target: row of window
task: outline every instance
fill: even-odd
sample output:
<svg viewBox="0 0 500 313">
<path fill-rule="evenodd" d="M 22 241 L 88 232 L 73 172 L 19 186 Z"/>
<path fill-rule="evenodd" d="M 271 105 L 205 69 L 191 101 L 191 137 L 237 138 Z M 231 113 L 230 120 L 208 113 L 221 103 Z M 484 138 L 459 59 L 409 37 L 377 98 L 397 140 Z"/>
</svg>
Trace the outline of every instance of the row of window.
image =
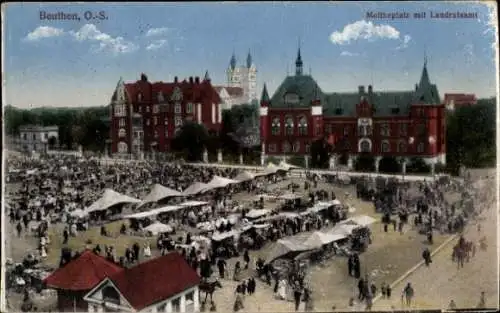
<svg viewBox="0 0 500 313">
<path fill-rule="evenodd" d="M 117 116 L 126 116 L 126 105 L 122 104 L 119 104 L 114 106 L 114 115 Z M 160 113 L 160 106 L 159 104 L 155 104 L 151 106 L 149 105 L 145 105 L 144 107 L 145 113 L 149 113 L 152 111 L 153 114 L 157 114 Z M 192 103 L 187 103 L 185 109 L 185 113 L 190 114 L 194 113 L 194 104 Z M 182 112 L 182 104 L 178 102 L 174 104 L 174 113 L 177 114 L 181 114 Z M 142 113 L 142 106 L 139 106 L 138 109 L 139 113 Z"/>
<path fill-rule="evenodd" d="M 359 125 L 358 128 L 358 136 L 371 136 L 373 133 L 373 127 L 369 125 Z M 391 128 L 389 124 L 381 124 L 380 129 L 380 136 L 387 137 L 391 137 Z M 401 136 L 408 136 L 408 124 L 399 124 L 398 135 Z M 417 136 L 423 136 L 426 132 L 426 128 L 425 124 L 418 124 L 416 130 Z M 325 125 L 325 131 L 327 135 L 333 133 L 333 126 L 334 125 L 330 124 Z M 345 136 L 349 135 L 350 127 L 343 127 L 343 135 Z"/>
<path fill-rule="evenodd" d="M 142 131 L 134 131 L 134 139 L 137 139 L 142 140 L 144 137 L 144 132 Z M 121 138 L 125 138 L 127 135 L 127 133 L 125 129 L 124 128 L 120 128 L 118 132 L 118 137 Z M 159 132 L 156 130 L 154 130 L 153 134 L 154 138 L 158 138 L 159 136 Z M 164 130 L 165 138 L 167 138 L 169 137 L 169 133 L 168 129 L 166 129 Z M 174 131 L 174 137 L 176 133 L 177 134 L 178 131 L 180 131 L 180 127 L 176 127 Z"/>
<path fill-rule="evenodd" d="M 23 140 L 28 140 L 28 136 L 25 132 L 23 135 Z M 37 138 L 36 134 L 32 134 L 32 140 L 35 141 L 37 139 L 36 136 Z M 48 133 L 44 133 L 43 136 L 44 139 L 48 139 Z"/>
<path fill-rule="evenodd" d="M 183 97 L 182 92 L 180 89 L 181 88 L 176 87 L 172 95 L 171 100 L 178 101 L 182 100 Z M 168 97 L 167 95 L 162 92 L 157 92 L 156 97 L 158 102 L 163 103 Z M 137 95 L 137 101 L 140 102 L 143 100 L 143 96 L 142 93 L 139 92 Z"/>
<path fill-rule="evenodd" d="M 367 152 L 367 153 L 371 152 L 371 145 L 370 141 L 366 140 L 362 140 L 360 143 L 360 152 Z M 391 146 L 389 142 L 390 141 L 385 140 L 381 142 L 381 149 L 380 149 L 382 153 L 387 153 L 391 152 Z M 406 153 L 407 151 L 407 146 L 406 142 L 402 141 L 399 141 L 397 147 L 397 152 L 400 153 Z M 424 153 L 425 151 L 425 142 L 421 142 L 417 144 L 417 153 Z"/>
<path fill-rule="evenodd" d="M 175 126 L 178 127 L 182 126 L 183 124 L 183 118 L 180 116 L 175 116 L 174 121 Z M 126 122 L 125 118 L 120 118 L 119 121 L 119 127 L 122 128 L 126 127 Z M 153 116 L 152 121 L 154 126 L 158 125 L 159 123 L 159 119 L 157 116 Z M 164 125 L 168 125 L 169 124 L 168 119 L 166 116 L 164 119 Z M 151 122 L 151 119 L 147 118 L 146 121 L 146 125 L 149 126 L 150 126 Z"/>
<path fill-rule="evenodd" d="M 295 152 L 295 153 L 299 152 L 301 147 L 301 143 L 298 141 L 294 142 L 296 143 L 291 144 L 288 142 L 283 142 L 281 146 L 281 150 L 285 153 Z M 272 153 L 277 152 L 277 144 L 272 143 L 268 145 L 268 151 Z M 309 153 L 310 149 L 310 145 L 306 143 L 305 147 L 306 153 Z"/>
</svg>

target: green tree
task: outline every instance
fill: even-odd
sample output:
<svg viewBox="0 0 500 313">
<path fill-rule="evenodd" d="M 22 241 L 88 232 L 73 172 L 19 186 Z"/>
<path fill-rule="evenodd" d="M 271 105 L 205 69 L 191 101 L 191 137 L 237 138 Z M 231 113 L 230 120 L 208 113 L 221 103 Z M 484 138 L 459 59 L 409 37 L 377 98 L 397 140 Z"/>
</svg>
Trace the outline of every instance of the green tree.
<svg viewBox="0 0 500 313">
<path fill-rule="evenodd" d="M 311 163 L 311 167 L 314 168 L 327 168 L 329 165 L 329 148 L 328 144 L 324 138 L 313 141 L 310 148 Z"/>
<path fill-rule="evenodd" d="M 355 162 L 354 163 L 354 167 L 356 171 L 366 172 L 365 171 L 371 172 L 375 170 L 375 166 L 374 159 L 373 155 L 372 155 L 368 153 L 360 153 L 357 157 Z"/>
<path fill-rule="evenodd" d="M 186 159 L 191 162 L 198 161 L 202 160 L 204 150 L 207 146 L 209 138 L 208 132 L 204 126 L 200 124 L 191 122 L 188 122 L 182 126 L 180 130 L 177 134 L 172 143 L 172 148 L 177 151 L 182 151 Z"/>
<path fill-rule="evenodd" d="M 380 160 L 379 165 L 379 170 L 380 172 L 391 173 L 396 173 L 400 171 L 401 169 L 401 165 L 396 158 L 392 157 L 384 157 Z"/>
</svg>

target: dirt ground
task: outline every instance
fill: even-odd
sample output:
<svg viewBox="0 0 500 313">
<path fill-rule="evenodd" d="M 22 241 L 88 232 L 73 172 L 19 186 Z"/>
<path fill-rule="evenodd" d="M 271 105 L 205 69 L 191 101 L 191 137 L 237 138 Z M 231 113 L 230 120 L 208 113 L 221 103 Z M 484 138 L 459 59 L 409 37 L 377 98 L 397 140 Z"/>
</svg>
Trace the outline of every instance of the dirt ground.
<svg viewBox="0 0 500 313">
<path fill-rule="evenodd" d="M 426 246 L 424 236 L 418 235 L 413 229 L 405 229 L 403 233 L 395 232 L 390 228 L 388 233 L 384 233 L 379 222 L 371 226 L 374 241 L 369 247 L 367 251 L 360 255 L 362 274 L 369 273 L 378 286 L 383 282 L 391 283 L 415 264 L 420 261 L 422 249 Z M 310 277 L 312 292 L 316 310 L 344 310 L 349 309 L 347 301 L 357 293 L 356 282 L 347 275 L 347 259 L 343 257 L 338 257 L 330 260 L 324 265 L 312 268 Z M 125 248 L 136 242 L 141 244 L 146 240 L 150 241 L 153 254 L 158 254 L 154 238 L 145 238 L 120 235 L 115 238 L 105 238 L 100 236 L 98 227 L 95 227 L 75 238 L 70 238 L 68 246 L 79 250 L 84 248 L 87 240 L 92 240 L 92 247 L 97 243 L 102 245 L 110 244 L 116 247 L 118 255 L 123 255 Z M 256 292 L 253 296 L 247 296 L 244 302 L 245 311 L 294 311 L 293 303 L 275 299 L 272 288 L 258 280 Z M 351 215 L 366 214 L 374 217 L 379 221 L 381 217 L 374 212 L 373 204 L 353 199 L 356 189 L 352 186 L 338 188 L 322 183 L 317 187 L 329 191 L 333 189 L 341 202 L 348 203 L 356 209 Z M 18 238 L 11 231 L 7 237 L 6 255 L 18 262 L 30 251 L 35 252 L 36 241 L 28 236 Z M 232 311 L 235 295 L 236 283 L 230 280 L 224 280 L 222 289 L 217 290 L 214 297 L 219 312 Z M 53 267 L 57 267 L 62 243 L 62 226 L 52 225 L 50 235 L 51 243 L 49 247 L 48 258 L 43 262 Z M 269 250 L 271 244 L 267 244 L 262 250 L 249 253 L 255 261 L 259 256 L 264 256 Z M 107 229 L 113 234 L 119 234 L 120 221 L 106 225 Z M 445 240 L 445 236 L 435 235 L 434 248 Z M 249 201 L 248 195 L 240 194 L 233 197 L 238 200 Z M 228 262 L 230 274 L 237 259 L 234 258 Z M 283 189 L 291 181 L 284 181 L 274 187 Z M 294 178 L 293 182 L 299 183 L 303 192 L 301 179 Z M 246 275 L 253 274 L 251 269 Z"/>
</svg>

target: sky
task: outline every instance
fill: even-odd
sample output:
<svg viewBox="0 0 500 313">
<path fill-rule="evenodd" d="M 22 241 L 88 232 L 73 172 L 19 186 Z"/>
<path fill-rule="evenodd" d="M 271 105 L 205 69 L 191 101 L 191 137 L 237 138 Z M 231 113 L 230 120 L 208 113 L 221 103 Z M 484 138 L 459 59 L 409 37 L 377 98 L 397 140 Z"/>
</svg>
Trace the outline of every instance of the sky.
<svg viewBox="0 0 500 313">
<path fill-rule="evenodd" d="M 214 85 L 224 85 L 231 56 L 234 52 L 239 64 L 244 64 L 247 54 L 251 53 L 258 72 L 258 93 L 266 83 L 271 96 L 288 73 L 293 73 L 297 49 L 300 44 L 305 73 L 311 73 L 324 92 L 356 92 L 359 85 L 373 85 L 374 91 L 411 90 L 419 79 L 425 55 L 431 81 L 437 85 L 442 98 L 446 92 L 474 93 L 479 97 L 495 96 L 497 91 L 495 43 L 498 37 L 496 26 L 496 8 L 478 3 L 395 2 L 309 3 L 286 2 L 240 3 L 142 3 L 62 4 L 12 3 L 2 5 L 3 23 L 3 51 L 4 84 L 3 103 L 23 108 L 47 106 L 70 107 L 107 105 L 120 77 L 129 82 L 138 80 L 142 72 L 152 81 L 172 81 L 174 77 L 202 76 L 208 71 Z M 457 12 L 476 13 L 474 18 L 432 18 L 431 13 Z M 48 20 L 41 17 L 60 12 L 78 17 L 77 20 Z M 408 18 L 367 16 L 368 12 L 407 13 Z M 417 18 L 414 13 L 426 12 L 426 18 Z"/>
</svg>

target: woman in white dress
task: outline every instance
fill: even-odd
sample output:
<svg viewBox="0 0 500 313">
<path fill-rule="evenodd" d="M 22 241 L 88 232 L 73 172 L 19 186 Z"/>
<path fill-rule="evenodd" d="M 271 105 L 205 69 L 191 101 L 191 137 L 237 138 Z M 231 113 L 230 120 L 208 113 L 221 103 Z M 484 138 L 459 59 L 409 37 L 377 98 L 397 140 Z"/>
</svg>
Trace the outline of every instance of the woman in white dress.
<svg viewBox="0 0 500 313">
<path fill-rule="evenodd" d="M 281 279 L 278 286 L 278 297 L 282 300 L 286 300 L 287 298 L 287 283 L 285 279 Z"/>
<path fill-rule="evenodd" d="M 149 243 L 145 243 L 144 248 L 144 256 L 147 258 L 151 257 L 151 249 Z"/>
</svg>

